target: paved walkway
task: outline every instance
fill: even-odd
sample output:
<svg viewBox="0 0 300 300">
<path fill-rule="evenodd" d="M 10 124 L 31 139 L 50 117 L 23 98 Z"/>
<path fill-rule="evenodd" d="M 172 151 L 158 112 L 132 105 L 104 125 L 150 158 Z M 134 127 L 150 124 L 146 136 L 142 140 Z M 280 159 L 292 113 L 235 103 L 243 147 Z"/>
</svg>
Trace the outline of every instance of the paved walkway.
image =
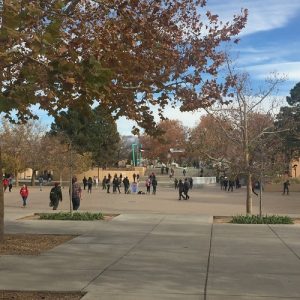
<svg viewBox="0 0 300 300">
<path fill-rule="evenodd" d="M 111 221 L 89 222 L 20 220 L 15 219 L 40 209 L 50 210 L 45 206 L 46 200 L 38 190 L 32 190 L 30 203 L 28 208 L 21 210 L 16 193 L 6 196 L 6 232 L 73 234 L 80 235 L 68 242 L 38 256 L 0 256 L 0 289 L 11 290 L 82 291 L 88 292 L 82 300 L 101 299 L 107 300 L 152 299 L 186 299 L 235 300 L 296 299 L 300 299 L 300 225 L 250 225 L 212 224 L 212 214 L 204 214 L 205 210 L 203 201 L 211 201 L 211 210 L 215 209 L 218 214 L 225 206 L 228 213 L 242 206 L 236 192 L 228 199 L 217 190 L 195 191 L 191 193 L 193 201 L 179 201 L 164 194 L 154 196 L 136 195 L 106 195 L 100 191 L 94 196 L 86 195 L 86 201 L 82 208 L 97 207 L 96 200 L 107 205 L 110 211 L 117 212 L 116 202 L 120 204 L 120 215 Z M 296 215 L 299 197 L 278 199 L 283 202 L 282 211 L 286 210 L 285 204 L 290 200 Z M 171 213 L 163 212 L 167 205 Z M 178 208 L 185 213 L 175 213 Z M 274 197 L 277 209 L 280 208 Z M 63 202 L 63 208 L 68 202 Z M 138 203 L 140 210 L 136 209 Z"/>
</svg>

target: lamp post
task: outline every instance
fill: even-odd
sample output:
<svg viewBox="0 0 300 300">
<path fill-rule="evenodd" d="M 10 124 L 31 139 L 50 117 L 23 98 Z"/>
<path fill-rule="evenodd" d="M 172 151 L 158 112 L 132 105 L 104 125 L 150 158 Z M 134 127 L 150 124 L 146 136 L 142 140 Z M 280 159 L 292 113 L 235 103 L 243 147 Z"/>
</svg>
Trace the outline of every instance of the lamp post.
<svg viewBox="0 0 300 300">
<path fill-rule="evenodd" d="M 133 166 L 135 167 L 136 166 L 135 153 L 135 146 L 138 144 L 132 144 L 132 156 Z"/>
</svg>

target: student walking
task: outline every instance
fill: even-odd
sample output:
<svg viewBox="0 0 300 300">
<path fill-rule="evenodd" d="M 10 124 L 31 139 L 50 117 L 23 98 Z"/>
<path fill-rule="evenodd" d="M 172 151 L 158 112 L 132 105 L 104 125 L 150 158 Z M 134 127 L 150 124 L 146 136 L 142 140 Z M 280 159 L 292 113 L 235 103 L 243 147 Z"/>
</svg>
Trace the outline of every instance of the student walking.
<svg viewBox="0 0 300 300">
<path fill-rule="evenodd" d="M 150 194 L 151 182 L 150 176 L 146 181 L 145 186 L 146 184 L 146 190 L 147 194 Z"/>
<path fill-rule="evenodd" d="M 49 206 L 54 208 L 52 209 L 55 210 L 56 210 L 60 201 L 62 201 L 62 195 L 61 186 L 60 188 L 59 183 L 56 182 L 52 188 L 50 192 L 49 198 L 50 196 L 50 202 Z"/>
<path fill-rule="evenodd" d="M 152 179 L 152 194 L 155 195 L 156 193 L 157 184 L 158 184 L 155 175 Z"/>
<path fill-rule="evenodd" d="M 22 198 L 23 202 L 23 206 L 21 207 L 25 208 L 27 204 L 27 200 L 29 193 L 29 191 L 26 184 L 25 184 L 21 187 L 20 192 L 20 194 Z"/>
<path fill-rule="evenodd" d="M 72 182 L 72 200 L 73 210 L 75 211 L 79 209 L 80 205 L 81 197 L 81 193 L 82 191 L 80 186 L 78 182 L 76 177 L 73 177 Z"/>
<path fill-rule="evenodd" d="M 188 200 L 190 198 L 188 194 L 188 193 L 190 186 L 187 178 L 185 178 L 184 185 L 184 190 L 185 200 Z"/>
<path fill-rule="evenodd" d="M 185 199 L 185 196 L 183 195 L 184 189 L 184 185 L 181 178 L 180 180 L 179 178 L 178 186 L 179 196 L 179 200 L 181 200 L 181 198 Z"/>
<path fill-rule="evenodd" d="M 289 180 L 286 180 L 283 184 L 283 195 L 285 195 L 285 192 L 288 196 L 289 194 L 289 187 L 290 183 Z"/>
<path fill-rule="evenodd" d="M 124 189 L 124 193 L 127 194 L 128 194 L 129 188 L 130 183 L 128 177 L 126 176 L 123 180 Z"/>
<path fill-rule="evenodd" d="M 92 177 L 89 177 L 87 181 L 88 191 L 88 193 L 91 193 L 92 191 L 93 181 Z"/>
</svg>

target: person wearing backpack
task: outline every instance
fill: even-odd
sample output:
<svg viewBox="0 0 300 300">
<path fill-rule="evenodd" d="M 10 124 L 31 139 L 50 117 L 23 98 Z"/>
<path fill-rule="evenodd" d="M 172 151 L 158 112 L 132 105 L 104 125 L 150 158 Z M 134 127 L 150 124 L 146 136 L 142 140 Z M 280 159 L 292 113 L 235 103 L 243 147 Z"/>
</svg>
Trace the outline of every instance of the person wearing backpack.
<svg viewBox="0 0 300 300">
<path fill-rule="evenodd" d="M 60 200 L 61 202 L 62 200 L 62 193 L 61 188 L 57 182 L 56 182 L 52 188 L 50 192 L 50 202 L 49 206 L 54 208 L 52 209 L 55 210 L 56 210 L 58 206 Z"/>
</svg>

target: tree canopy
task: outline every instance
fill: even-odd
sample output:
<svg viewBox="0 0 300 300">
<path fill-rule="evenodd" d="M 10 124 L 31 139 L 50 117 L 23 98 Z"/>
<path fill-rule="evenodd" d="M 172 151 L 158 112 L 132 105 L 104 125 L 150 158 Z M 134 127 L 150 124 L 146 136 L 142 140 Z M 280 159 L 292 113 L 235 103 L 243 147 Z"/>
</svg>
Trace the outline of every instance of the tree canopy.
<svg viewBox="0 0 300 300">
<path fill-rule="evenodd" d="M 84 113 L 75 109 L 70 109 L 67 111 L 60 112 L 56 118 L 54 123 L 52 123 L 50 132 L 52 135 L 59 134 L 64 134 L 66 138 L 66 142 L 72 142 L 72 147 L 81 153 L 85 153 L 87 152 L 91 153 L 93 162 L 98 165 L 112 162 L 116 156 L 119 144 L 120 138 L 115 121 L 109 113 L 100 106 L 93 109 L 90 109 L 88 105 L 84 110 Z"/>
<path fill-rule="evenodd" d="M 284 150 L 288 160 L 289 160 L 293 157 L 299 157 L 300 153 L 300 92 L 300 81 L 292 88 L 290 92 L 290 96 L 287 96 L 286 99 L 289 106 L 281 107 L 280 111 L 276 118 L 276 122 L 275 123 L 278 130 L 282 130 L 281 137 L 283 142 Z"/>
<path fill-rule="evenodd" d="M 115 117 L 124 116 L 137 121 L 139 125 L 150 131 L 154 126 L 153 106 L 158 106 L 161 117 L 163 108 L 169 103 L 180 105 L 182 110 L 192 110 L 202 107 L 207 107 L 227 94 L 232 81 L 229 77 L 221 83 L 218 79 L 218 71 L 225 58 L 220 46 L 235 37 L 245 25 L 247 17 L 247 10 L 243 10 L 240 15 L 234 16 L 232 22 L 222 23 L 217 15 L 205 9 L 206 0 L 158 0 L 154 1 L 142 0 L 115 0 L 111 1 L 101 0 L 46 1 L 34 0 L 30 1 L 6 0 L 3 6 L 3 17 L 0 38 L 0 66 L 3 71 L 0 76 L 0 112 L 4 112 L 8 118 L 14 118 L 12 112 L 17 112 L 17 118 L 26 119 L 34 116 L 30 106 L 35 103 L 53 115 L 65 108 L 76 106 L 80 103 L 92 104 L 96 100 L 113 113 Z"/>
</svg>

